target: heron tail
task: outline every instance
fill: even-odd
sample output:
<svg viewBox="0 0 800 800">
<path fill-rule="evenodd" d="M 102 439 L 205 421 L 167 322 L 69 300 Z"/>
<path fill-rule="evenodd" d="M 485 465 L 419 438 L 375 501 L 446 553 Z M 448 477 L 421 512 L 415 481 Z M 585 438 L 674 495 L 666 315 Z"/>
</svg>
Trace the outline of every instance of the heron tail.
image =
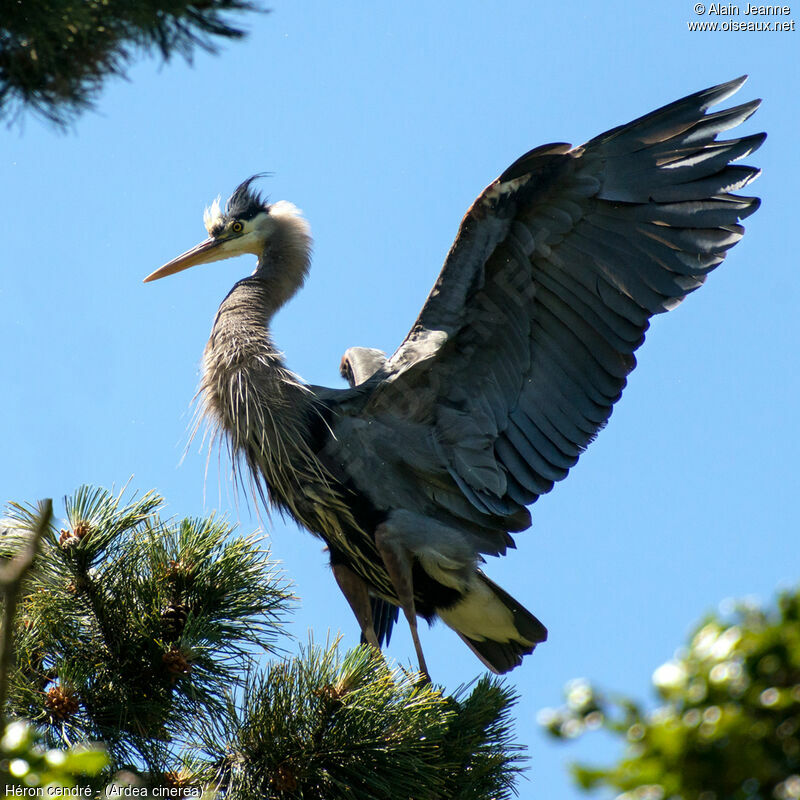
<svg viewBox="0 0 800 800">
<path fill-rule="evenodd" d="M 543 624 L 517 601 L 480 571 L 476 571 L 469 589 L 458 603 L 448 609 L 438 609 L 438 614 L 449 627 L 453 628 L 484 665 L 495 674 L 504 674 L 521 664 L 524 656 L 532 653 L 536 645 L 546 640 L 548 631 Z"/>
</svg>

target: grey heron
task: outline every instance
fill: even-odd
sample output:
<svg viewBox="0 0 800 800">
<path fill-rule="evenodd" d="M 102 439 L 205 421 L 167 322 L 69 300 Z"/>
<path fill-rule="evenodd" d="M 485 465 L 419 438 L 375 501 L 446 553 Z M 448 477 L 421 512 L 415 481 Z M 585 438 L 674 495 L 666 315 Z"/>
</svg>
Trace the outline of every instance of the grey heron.
<svg viewBox="0 0 800 800">
<path fill-rule="evenodd" d="M 485 555 L 504 555 L 531 520 L 528 506 L 565 477 L 608 419 L 632 369 L 651 316 L 673 308 L 700 285 L 744 234 L 740 221 L 758 209 L 759 199 L 733 194 L 756 178 L 760 170 L 731 163 L 757 150 L 766 134 L 718 141 L 718 135 L 751 117 L 760 100 L 708 114 L 709 108 L 739 90 L 744 77 L 689 96 L 573 148 L 564 142 L 535 148 L 518 159 L 481 193 L 464 217 L 440 275 L 408 335 L 391 357 L 362 347 L 349 350 L 342 365 L 351 387 L 338 389 L 309 385 L 288 369 L 268 333 L 271 317 L 302 287 L 310 267 L 310 226 L 290 202 L 265 202 L 248 179 L 236 188 L 223 209 L 217 199 L 204 213 L 208 238 L 144 278 L 150 281 L 202 264 L 244 254 L 257 256 L 256 271 L 236 283 L 219 308 L 205 352 L 201 391 L 204 415 L 226 439 L 233 461 L 248 470 L 266 500 L 326 542 L 333 572 L 360 625 L 365 640 L 378 647 L 399 607 L 408 620 L 421 672 L 427 675 L 416 619 L 441 617 L 492 672 L 506 673 L 548 635 L 541 622 L 482 572 Z"/>
</svg>

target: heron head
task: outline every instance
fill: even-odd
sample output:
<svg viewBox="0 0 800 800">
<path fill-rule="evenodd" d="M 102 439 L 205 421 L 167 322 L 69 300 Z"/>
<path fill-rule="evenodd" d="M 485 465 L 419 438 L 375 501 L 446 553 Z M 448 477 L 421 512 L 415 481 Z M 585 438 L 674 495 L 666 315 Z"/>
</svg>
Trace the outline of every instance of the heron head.
<svg viewBox="0 0 800 800">
<path fill-rule="evenodd" d="M 223 211 L 219 197 L 204 211 L 204 223 L 209 236 L 194 247 L 164 265 L 146 277 L 145 282 L 156 280 L 196 265 L 208 263 L 248 253 L 260 256 L 276 226 L 276 221 L 270 213 L 273 209 L 251 185 L 260 175 L 254 175 L 239 185 L 228 200 Z M 278 203 L 276 209 L 288 204 Z"/>
</svg>

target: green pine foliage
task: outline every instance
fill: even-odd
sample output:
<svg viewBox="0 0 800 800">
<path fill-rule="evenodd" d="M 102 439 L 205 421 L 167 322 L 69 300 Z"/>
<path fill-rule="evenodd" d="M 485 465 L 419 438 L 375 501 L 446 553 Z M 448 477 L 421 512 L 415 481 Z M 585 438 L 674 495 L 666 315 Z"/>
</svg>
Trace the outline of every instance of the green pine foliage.
<svg viewBox="0 0 800 800">
<path fill-rule="evenodd" d="M 62 125 L 91 104 L 108 75 L 124 75 L 126 68 L 139 53 L 158 52 L 165 61 L 177 52 L 189 60 L 197 47 L 214 52 L 216 40 L 241 38 L 245 32 L 232 23 L 232 15 L 259 9 L 258 5 L 247 0 L 139 0 L 135 2 L 120 0 L 26 0 L 4 3 L 0 29 L 0 115 L 12 113 L 25 105 Z"/>
<path fill-rule="evenodd" d="M 13 712 L 38 724 L 49 746 L 78 741 L 104 741 L 118 766 L 144 764 L 149 772 L 163 771 L 177 745 L 185 743 L 196 727 L 198 716 L 216 718 L 226 706 L 229 687 L 253 662 L 258 649 L 276 653 L 278 635 L 290 596 L 266 551 L 253 536 L 230 538 L 231 526 L 214 518 L 164 522 L 157 513 L 162 501 L 154 492 L 126 502 L 104 490 L 84 487 L 66 501 L 67 528 L 50 527 L 43 538 L 39 560 L 21 595 L 17 623 L 17 666 L 9 693 Z M 16 506 L 10 514 L 15 526 L 3 537 L 2 549 L 12 553 L 34 518 L 35 510 Z"/>
<path fill-rule="evenodd" d="M 571 740 L 586 730 L 602 728 L 624 741 L 624 753 L 617 762 L 606 767 L 575 766 L 573 772 L 579 786 L 588 789 L 604 786 L 616 791 L 618 800 L 795 800 L 800 797 L 800 590 L 780 594 L 776 608 L 763 609 L 753 604 L 738 604 L 730 615 L 709 617 L 696 629 L 687 646 L 654 672 L 653 682 L 662 705 L 647 713 L 641 704 L 625 697 L 604 694 L 583 680 L 567 685 L 567 704 L 559 710 L 543 712 L 542 721 L 553 737 Z"/>
<path fill-rule="evenodd" d="M 310 646 L 299 657 L 283 663 L 274 663 L 250 684 L 240 703 L 230 708 L 223 735 L 211 730 L 206 737 L 205 756 L 216 767 L 208 782 L 221 787 L 224 796 L 244 800 L 304 798 L 351 798 L 355 800 L 500 800 L 511 795 L 520 764 L 519 749 L 511 743 L 508 714 L 515 697 L 495 680 L 481 679 L 469 694 L 462 690 L 450 698 L 419 678 L 418 674 L 390 668 L 379 653 L 365 645 L 341 657 L 335 646 L 327 648 Z"/>
<path fill-rule="evenodd" d="M 65 786 L 72 779 L 58 765 L 85 773 L 74 782 L 99 790 L 111 780 L 122 786 L 187 788 L 219 800 L 322 798 L 331 800 L 504 800 L 513 794 L 523 758 L 513 741 L 509 715 L 516 698 L 499 681 L 485 678 L 449 697 L 413 673 L 388 666 L 380 653 L 365 645 L 343 655 L 336 644 L 326 647 L 310 645 L 291 659 L 283 652 L 285 616 L 292 599 L 284 578 L 255 537 L 236 534 L 228 524 L 215 518 L 165 520 L 159 515 L 163 500 L 153 493 L 128 498 L 84 486 L 65 501 L 66 522 L 56 527 L 35 508 L 15 505 L 0 526 L 0 560 L 31 552 L 31 530 L 43 531 L 34 568 L 23 576 L 15 620 L 16 666 L 9 675 L 7 715 L 32 724 L 13 746 L 26 755 L 3 762 L 16 765 L 8 780 L 31 787 L 48 779 Z M 101 742 L 108 760 L 97 750 L 84 747 Z M 7 730 L 22 731 L 17 720 Z"/>
</svg>

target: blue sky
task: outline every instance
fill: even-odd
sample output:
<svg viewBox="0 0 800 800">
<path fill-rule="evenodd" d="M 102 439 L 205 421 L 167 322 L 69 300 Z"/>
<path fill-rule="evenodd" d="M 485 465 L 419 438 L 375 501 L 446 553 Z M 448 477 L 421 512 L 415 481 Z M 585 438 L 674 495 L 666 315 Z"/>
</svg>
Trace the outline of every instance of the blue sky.
<svg viewBox="0 0 800 800">
<path fill-rule="evenodd" d="M 104 89 L 96 113 L 85 114 L 65 135 L 30 117 L 20 128 L 4 129 L 0 179 L 4 192 L 0 337 L 3 367 L 1 488 L 4 501 L 30 501 L 69 493 L 82 483 L 158 489 L 175 517 L 222 511 L 250 532 L 260 521 L 233 493 L 225 470 L 192 443 L 184 459 L 201 354 L 218 304 L 234 281 L 253 269 L 248 259 L 220 262 L 145 286 L 142 277 L 204 237 L 202 208 L 254 172 L 271 171 L 261 185 L 273 200 L 289 199 L 305 211 L 315 236 L 315 262 L 307 287 L 277 318 L 273 332 L 291 367 L 311 383 L 339 386 L 339 356 L 351 344 L 393 349 L 405 336 L 436 276 L 465 210 L 484 186 L 527 149 L 552 141 L 579 142 L 691 92 L 749 72 L 751 78 L 732 103 L 762 97 L 765 103 L 743 132 L 769 131 L 764 147 L 747 160 L 765 171 L 751 189 L 764 199 L 743 240 L 702 289 L 674 312 L 655 319 L 628 387 L 608 426 L 567 479 L 532 508 L 534 523 L 508 558 L 488 564 L 488 572 L 546 622 L 551 639 L 508 678 L 522 696 L 516 711 L 518 739 L 529 746 L 530 768 L 521 796 L 570 800 L 581 795 L 568 784 L 565 761 L 608 757 L 615 749 L 590 738 L 567 748 L 548 743 L 534 720 L 539 708 L 560 703 L 563 683 L 583 675 L 605 686 L 648 697 L 651 672 L 680 646 L 693 623 L 725 597 L 755 595 L 763 599 L 797 580 L 796 501 L 798 287 L 795 247 L 800 32 L 689 33 L 693 2 L 460 2 L 385 4 L 272 1 L 272 14 L 250 17 L 251 37 L 212 56 L 199 53 L 193 66 L 144 60 Z M 299 640 L 341 630 L 348 645 L 357 642 L 357 627 L 328 572 L 319 541 L 273 518 L 272 545 L 304 599 L 291 628 Z M 440 625 L 422 634 L 430 671 L 450 690 L 478 676 L 481 667 L 452 632 Z M 413 648 L 402 624 L 388 652 L 404 664 L 413 659 Z"/>
</svg>

